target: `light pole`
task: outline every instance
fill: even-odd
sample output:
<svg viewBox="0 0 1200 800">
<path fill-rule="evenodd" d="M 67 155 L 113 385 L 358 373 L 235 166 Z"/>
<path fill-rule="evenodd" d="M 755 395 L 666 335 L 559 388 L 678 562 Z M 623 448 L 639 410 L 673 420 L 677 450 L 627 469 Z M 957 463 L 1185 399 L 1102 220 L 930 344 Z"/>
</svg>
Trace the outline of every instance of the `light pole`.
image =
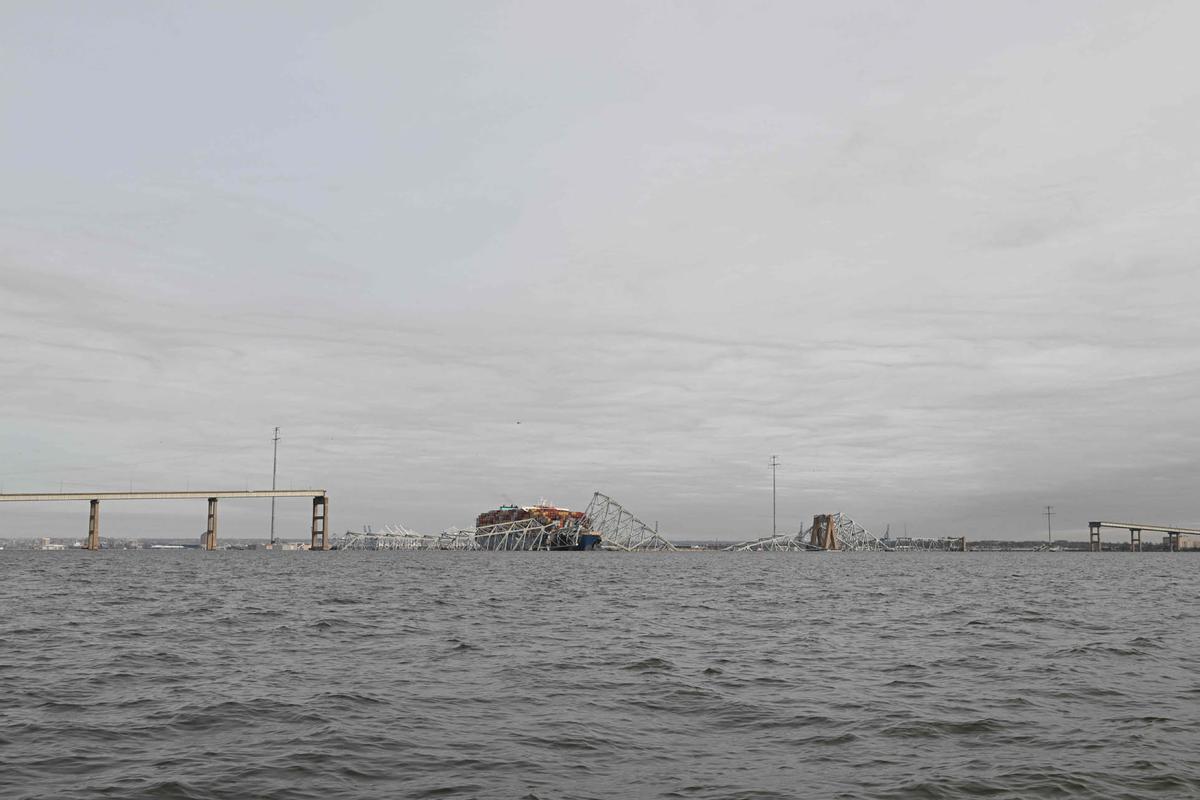
<svg viewBox="0 0 1200 800">
<path fill-rule="evenodd" d="M 772 535 L 774 538 L 777 534 L 776 515 L 776 471 L 779 464 L 778 455 L 772 455 L 769 462 L 769 466 L 772 472 Z"/>
<path fill-rule="evenodd" d="M 279 427 L 275 427 L 273 441 L 273 458 L 272 481 L 271 489 L 273 493 L 276 488 L 277 452 L 279 438 Z M 275 506 L 276 498 L 272 495 L 271 502 L 270 541 L 270 547 L 272 550 L 275 542 Z"/>
</svg>

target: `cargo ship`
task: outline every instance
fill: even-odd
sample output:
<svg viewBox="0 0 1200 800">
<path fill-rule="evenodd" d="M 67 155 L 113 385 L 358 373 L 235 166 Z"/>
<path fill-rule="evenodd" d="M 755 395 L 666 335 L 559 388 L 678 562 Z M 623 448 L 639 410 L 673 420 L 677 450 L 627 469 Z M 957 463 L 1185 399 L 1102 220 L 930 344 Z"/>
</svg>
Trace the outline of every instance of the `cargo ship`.
<svg viewBox="0 0 1200 800">
<path fill-rule="evenodd" d="M 554 550 L 558 551 L 598 549 L 601 541 L 599 534 L 590 530 L 590 525 L 583 512 L 558 507 L 543 502 L 532 506 L 505 505 L 479 514 L 476 520 L 476 542 L 485 549 L 502 550 Z"/>
</svg>

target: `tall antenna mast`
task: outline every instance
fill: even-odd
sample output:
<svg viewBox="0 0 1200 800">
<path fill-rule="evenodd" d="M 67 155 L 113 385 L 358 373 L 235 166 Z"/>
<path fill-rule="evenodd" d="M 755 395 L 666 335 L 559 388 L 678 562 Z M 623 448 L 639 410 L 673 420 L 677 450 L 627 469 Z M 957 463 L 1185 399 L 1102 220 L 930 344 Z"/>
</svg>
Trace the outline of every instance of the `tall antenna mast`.
<svg viewBox="0 0 1200 800">
<path fill-rule="evenodd" d="M 1047 519 L 1048 545 L 1052 547 L 1051 522 L 1051 517 L 1055 515 L 1052 505 L 1046 505 L 1046 511 L 1042 513 Z"/>
<path fill-rule="evenodd" d="M 772 536 L 777 536 L 776 513 L 776 471 L 779 464 L 778 455 L 772 455 L 769 462 L 769 466 L 772 472 Z"/>
<path fill-rule="evenodd" d="M 272 493 L 276 490 L 277 451 L 279 438 L 279 427 L 274 428 L 273 446 Z M 272 495 L 271 502 L 270 541 L 270 545 L 272 550 L 275 542 L 275 506 L 276 498 Z"/>
</svg>

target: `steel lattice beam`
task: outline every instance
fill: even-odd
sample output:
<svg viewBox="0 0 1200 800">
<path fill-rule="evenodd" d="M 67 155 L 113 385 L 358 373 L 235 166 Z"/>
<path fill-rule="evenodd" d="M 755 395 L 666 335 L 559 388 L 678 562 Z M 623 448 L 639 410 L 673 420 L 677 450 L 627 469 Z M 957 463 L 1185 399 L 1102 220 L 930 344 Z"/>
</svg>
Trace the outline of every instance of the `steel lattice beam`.
<svg viewBox="0 0 1200 800">
<path fill-rule="evenodd" d="M 438 539 L 432 536 L 413 532 L 400 525 L 386 527 L 382 532 L 365 531 L 361 532 L 347 532 L 339 544 L 339 550 L 372 550 L 431 550 L 438 549 Z"/>
<path fill-rule="evenodd" d="M 637 518 L 609 496 L 596 492 L 584 515 L 585 524 L 590 526 L 590 531 L 601 535 L 601 549 L 628 551 L 638 551 L 653 550 L 676 551 L 675 545 L 652 528 Z"/>
<path fill-rule="evenodd" d="M 859 551 L 891 551 L 890 546 L 847 516 L 840 513 L 815 516 L 812 525 L 796 533 L 750 540 L 724 548 L 730 551 L 779 551 L 788 552 L 838 550 Z"/>
</svg>

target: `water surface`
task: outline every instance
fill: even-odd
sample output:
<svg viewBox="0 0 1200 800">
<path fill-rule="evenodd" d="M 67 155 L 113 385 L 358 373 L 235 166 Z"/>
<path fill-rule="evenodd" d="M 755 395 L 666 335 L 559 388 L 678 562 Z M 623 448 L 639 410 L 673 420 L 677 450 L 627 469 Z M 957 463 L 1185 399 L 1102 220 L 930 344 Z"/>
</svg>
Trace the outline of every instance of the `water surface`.
<svg viewBox="0 0 1200 800">
<path fill-rule="evenodd" d="M 1200 635 L 1197 622 L 1200 559 L 1184 554 L 914 554 L 304 553 L 162 551 L 2 552 L 0 564 L 0 796 L 25 798 L 735 798 L 1200 797 Z"/>
</svg>

